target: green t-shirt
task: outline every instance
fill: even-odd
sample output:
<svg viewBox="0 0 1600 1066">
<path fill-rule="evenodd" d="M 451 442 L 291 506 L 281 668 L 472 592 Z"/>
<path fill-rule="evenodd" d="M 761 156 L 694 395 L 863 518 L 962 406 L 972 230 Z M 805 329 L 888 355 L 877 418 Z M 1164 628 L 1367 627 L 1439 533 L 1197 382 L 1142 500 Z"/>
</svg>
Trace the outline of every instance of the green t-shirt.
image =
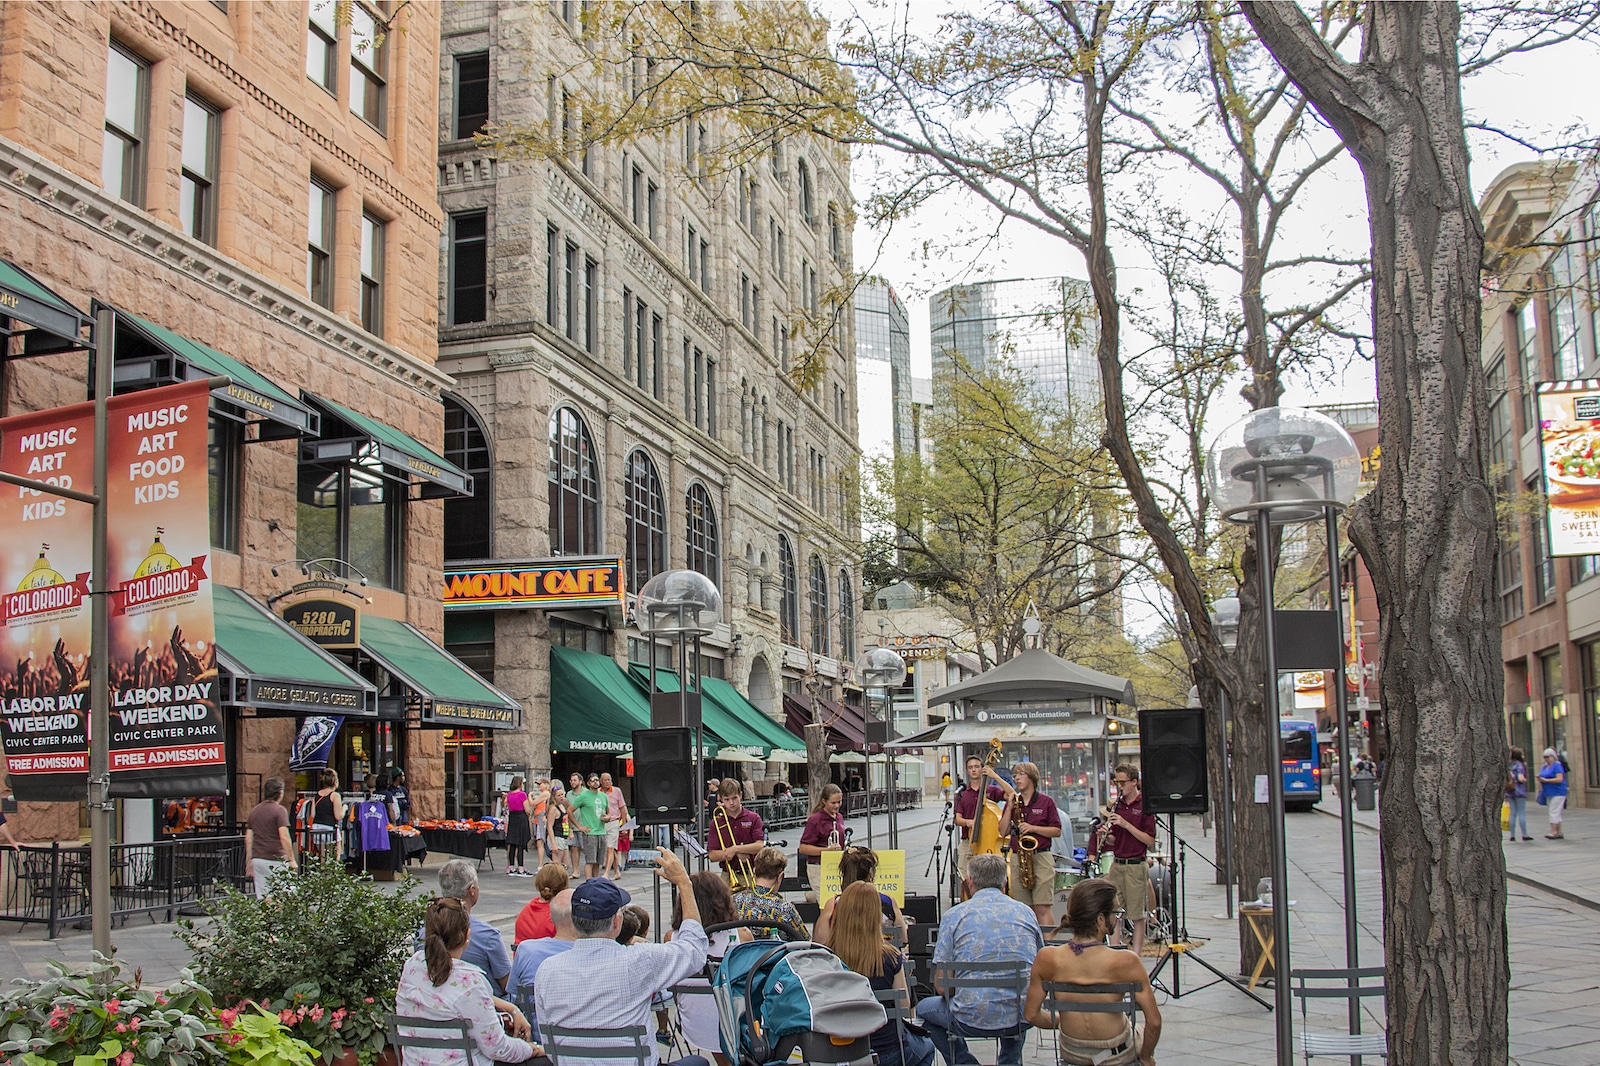
<svg viewBox="0 0 1600 1066">
<path fill-rule="evenodd" d="M 602 831 L 604 817 L 609 807 L 608 797 L 602 792 L 585 789 L 581 792 L 571 793 L 568 798 L 574 810 L 575 819 L 585 832 L 598 833 Z"/>
</svg>

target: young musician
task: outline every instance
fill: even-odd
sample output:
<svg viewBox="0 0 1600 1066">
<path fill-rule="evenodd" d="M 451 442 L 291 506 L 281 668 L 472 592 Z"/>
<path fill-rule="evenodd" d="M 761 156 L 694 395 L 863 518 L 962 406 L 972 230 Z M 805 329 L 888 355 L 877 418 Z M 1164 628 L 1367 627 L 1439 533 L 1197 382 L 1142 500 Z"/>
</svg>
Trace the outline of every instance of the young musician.
<svg viewBox="0 0 1600 1066">
<path fill-rule="evenodd" d="M 742 786 L 734 778 L 723 778 L 718 788 L 720 810 L 713 811 L 707 834 L 708 860 L 722 864 L 724 873 L 730 875 L 740 870 L 765 846 L 765 831 L 763 822 L 759 815 L 742 807 Z"/>
<path fill-rule="evenodd" d="M 1139 785 L 1139 771 L 1130 764 L 1120 763 L 1114 768 L 1113 779 L 1118 798 L 1097 845 L 1097 851 L 1111 850 L 1114 857 L 1104 876 L 1117 887 L 1124 915 L 1133 925 L 1133 950 L 1137 954 L 1142 951 L 1146 925 L 1148 882 L 1147 849 L 1153 845 L 1157 826 L 1155 815 L 1144 811 Z M 1112 927 L 1112 947 L 1122 947 L 1121 922 Z"/>
<path fill-rule="evenodd" d="M 1054 866 L 1051 849 L 1053 839 L 1060 836 L 1063 830 L 1057 806 L 1052 798 L 1038 791 L 1041 774 L 1037 764 L 1022 761 L 1013 768 L 1014 777 L 1020 787 L 1007 793 L 1009 801 L 1001 820 L 1001 833 L 1010 833 L 1010 896 L 1031 906 L 1043 927 L 1053 924 L 1052 903 L 1054 896 Z M 1033 885 L 1030 889 L 1023 881 L 1023 863 L 1032 864 Z M 1024 838 L 1032 838 L 1034 849 L 1030 855 L 1023 848 Z"/>
<path fill-rule="evenodd" d="M 964 880 L 967 872 L 967 865 L 972 853 L 970 839 L 980 795 L 997 803 L 1005 800 L 1007 785 L 993 767 L 987 766 L 984 760 L 976 755 L 971 755 L 965 761 L 966 779 L 963 789 L 957 794 L 954 803 L 954 822 L 960 829 L 961 838 L 957 857 L 959 878 Z M 995 783 L 984 786 L 983 781 L 986 776 Z"/>
</svg>

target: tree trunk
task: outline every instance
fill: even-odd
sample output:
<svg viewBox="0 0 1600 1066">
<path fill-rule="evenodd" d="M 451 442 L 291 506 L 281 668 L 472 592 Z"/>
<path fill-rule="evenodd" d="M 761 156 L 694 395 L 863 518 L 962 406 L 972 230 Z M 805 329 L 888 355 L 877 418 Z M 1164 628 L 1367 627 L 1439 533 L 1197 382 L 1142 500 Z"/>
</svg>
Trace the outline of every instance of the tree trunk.
<svg viewBox="0 0 1600 1066">
<path fill-rule="evenodd" d="M 806 745 L 808 772 L 808 797 L 811 803 L 815 803 L 822 787 L 830 781 L 829 755 L 827 743 L 827 730 L 825 725 L 816 720 L 804 727 L 804 738 Z M 814 715 L 820 717 L 820 711 L 814 710 Z"/>
<path fill-rule="evenodd" d="M 1376 488 L 1352 513 L 1351 537 L 1370 569 L 1379 606 L 1383 705 L 1388 751 L 1381 801 L 1388 1028 L 1392 1063 L 1501 1066 L 1508 1055 L 1505 878 L 1498 818 L 1505 750 L 1499 617 L 1493 582 L 1498 548 L 1494 500 L 1485 475 L 1485 385 L 1480 356 L 1482 234 L 1471 192 L 1459 90 L 1458 10 L 1450 4 L 1375 3 L 1366 8 L 1361 60 L 1351 64 L 1330 51 L 1292 2 L 1245 3 L 1245 12 L 1268 48 L 1341 137 L 1361 166 L 1369 202 L 1382 465 Z"/>
</svg>

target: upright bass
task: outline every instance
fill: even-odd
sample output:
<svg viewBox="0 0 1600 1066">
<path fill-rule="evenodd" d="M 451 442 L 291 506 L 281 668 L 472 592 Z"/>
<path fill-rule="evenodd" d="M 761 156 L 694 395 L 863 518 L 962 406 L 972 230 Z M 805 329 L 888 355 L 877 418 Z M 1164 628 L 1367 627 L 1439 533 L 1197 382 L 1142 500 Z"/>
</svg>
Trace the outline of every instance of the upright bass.
<svg viewBox="0 0 1600 1066">
<path fill-rule="evenodd" d="M 1004 810 L 1003 805 L 987 797 L 988 786 L 985 779 L 1002 755 L 1001 740 L 996 736 L 990 740 L 991 749 L 984 761 L 984 776 L 980 777 L 978 802 L 974 812 L 970 835 L 971 855 L 1001 854 L 1001 845 L 999 827 Z"/>
</svg>

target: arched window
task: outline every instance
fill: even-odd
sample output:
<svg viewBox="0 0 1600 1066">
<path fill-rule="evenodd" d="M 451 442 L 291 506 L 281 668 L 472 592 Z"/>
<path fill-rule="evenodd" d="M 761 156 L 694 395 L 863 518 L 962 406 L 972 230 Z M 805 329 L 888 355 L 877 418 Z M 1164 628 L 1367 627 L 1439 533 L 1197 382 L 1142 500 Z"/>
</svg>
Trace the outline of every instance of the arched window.
<svg viewBox="0 0 1600 1066">
<path fill-rule="evenodd" d="M 691 486 L 686 496 L 686 560 L 688 567 L 704 575 L 720 586 L 720 555 L 718 531 L 715 514 L 709 494 L 703 486 L 697 483 Z"/>
<path fill-rule="evenodd" d="M 625 503 L 627 580 L 629 592 L 636 591 L 654 575 L 667 568 L 666 514 L 663 491 L 655 466 L 643 449 L 636 449 L 629 454 L 626 466 L 626 496 Z"/>
<path fill-rule="evenodd" d="M 587 554 L 599 551 L 599 478 L 593 442 L 584 420 L 571 407 L 561 407 L 552 412 L 549 425 L 550 458 L 548 479 L 550 551 L 555 555 Z"/>
<path fill-rule="evenodd" d="M 794 552 L 787 537 L 781 534 L 778 538 L 779 570 L 781 591 L 780 612 L 780 628 L 782 643 L 796 644 L 798 625 L 798 585 Z"/>
<path fill-rule="evenodd" d="M 814 201 L 810 169 L 806 160 L 800 159 L 797 165 L 797 185 L 800 213 L 807 223 L 815 222 Z"/>
<path fill-rule="evenodd" d="M 840 657 L 847 662 L 854 660 L 856 653 L 855 593 L 849 570 L 841 569 L 838 576 L 838 594 L 840 603 L 839 624 L 839 635 Z"/>
<path fill-rule="evenodd" d="M 829 651 L 829 593 L 827 576 L 823 562 L 817 554 L 813 554 L 810 559 L 809 568 L 810 646 L 814 654 L 826 655 Z"/>
<path fill-rule="evenodd" d="M 444 458 L 474 476 L 474 495 L 447 498 L 444 505 L 444 560 L 487 559 L 492 557 L 491 463 L 487 438 L 476 415 L 457 399 L 447 396 L 442 399 L 445 415 Z"/>
</svg>

